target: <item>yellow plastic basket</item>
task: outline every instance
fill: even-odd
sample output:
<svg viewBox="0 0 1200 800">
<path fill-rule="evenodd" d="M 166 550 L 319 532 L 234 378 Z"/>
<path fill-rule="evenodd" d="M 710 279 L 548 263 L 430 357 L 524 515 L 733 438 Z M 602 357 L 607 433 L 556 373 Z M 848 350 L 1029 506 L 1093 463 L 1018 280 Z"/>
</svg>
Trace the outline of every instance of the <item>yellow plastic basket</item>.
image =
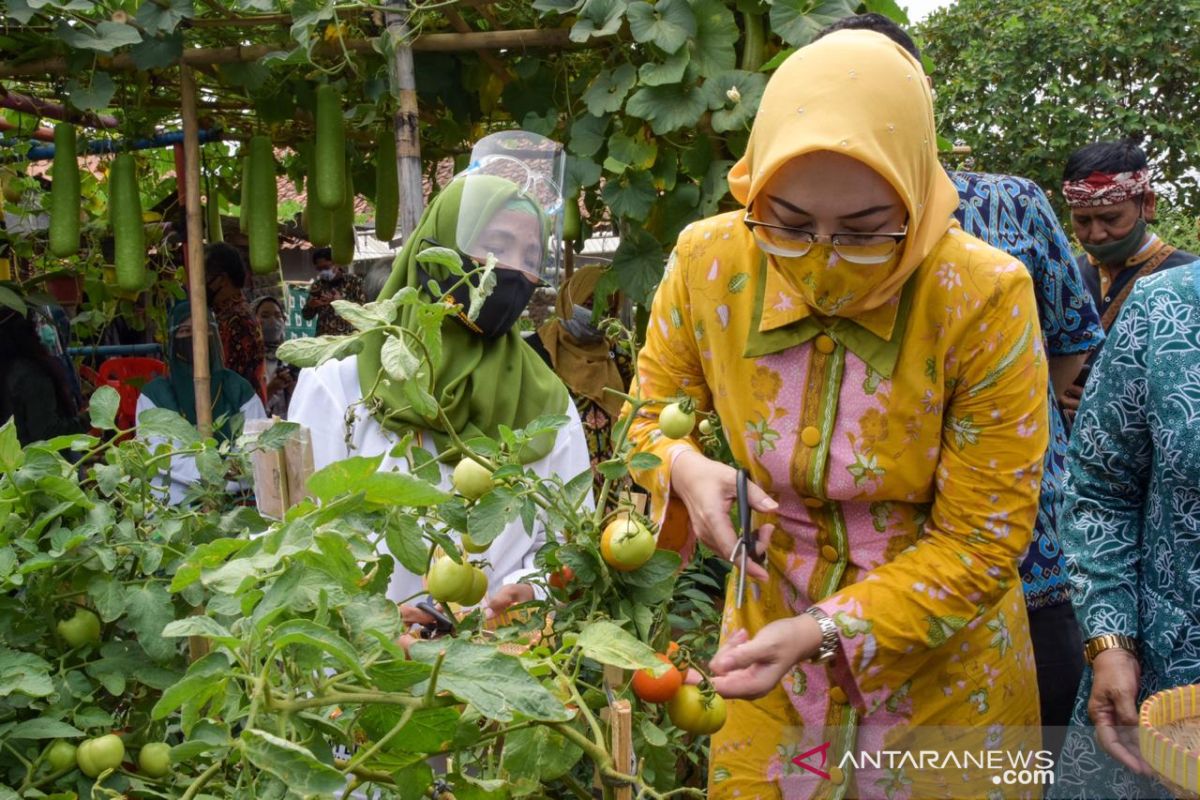
<svg viewBox="0 0 1200 800">
<path fill-rule="evenodd" d="M 1200 686 L 1189 685 L 1159 692 L 1147 699 L 1141 707 L 1139 718 L 1139 741 L 1142 758 L 1157 772 L 1161 780 L 1182 800 L 1200 797 Z"/>
</svg>

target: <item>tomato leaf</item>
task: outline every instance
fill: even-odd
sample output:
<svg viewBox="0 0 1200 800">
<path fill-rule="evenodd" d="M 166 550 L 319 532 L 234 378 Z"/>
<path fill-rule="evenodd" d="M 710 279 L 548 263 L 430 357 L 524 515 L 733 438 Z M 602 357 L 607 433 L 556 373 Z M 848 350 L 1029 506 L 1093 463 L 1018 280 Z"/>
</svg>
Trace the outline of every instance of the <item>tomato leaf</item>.
<svg viewBox="0 0 1200 800">
<path fill-rule="evenodd" d="M 240 743 L 247 760 L 257 767 L 270 773 L 283 782 L 291 792 L 304 798 L 327 797 L 345 789 L 347 779 L 337 770 L 319 761 L 309 749 L 261 730 L 248 729 L 241 732 Z"/>
<path fill-rule="evenodd" d="M 585 656 L 603 664 L 633 670 L 647 668 L 654 670 L 656 674 L 665 671 L 666 664 L 657 659 L 652 648 L 612 622 L 604 620 L 599 620 L 588 624 L 579 635 L 578 644 Z"/>
<path fill-rule="evenodd" d="M 489 544 L 504 531 L 507 525 L 517 518 L 521 510 L 521 497 L 514 492 L 504 487 L 498 487 L 485 495 L 468 511 L 468 531 L 472 539 L 480 546 Z"/>
<path fill-rule="evenodd" d="M 91 396 L 88 408 L 92 427 L 102 430 L 110 430 L 115 429 L 115 417 L 120 401 L 120 397 L 116 389 L 107 385 L 102 385 L 95 390 Z"/>
<path fill-rule="evenodd" d="M 185 676 L 166 689 L 151 711 L 151 718 L 156 720 L 163 719 L 190 699 L 209 688 L 220 676 L 228 673 L 230 665 L 228 658 L 222 653 L 210 653 L 192 664 Z"/>
<path fill-rule="evenodd" d="M 137 420 L 138 436 L 145 438 L 162 438 L 180 447 L 187 447 L 198 444 L 201 440 L 196 428 L 177 412 L 163 408 L 150 408 L 141 412 Z"/>
<path fill-rule="evenodd" d="M 486 718 L 508 723 L 519 714 L 531 719 L 549 721 L 566 721 L 571 715 L 559 700 L 527 672 L 518 659 L 501 653 L 492 647 L 468 643 L 460 639 L 413 643 L 410 649 L 413 660 L 432 665 L 441 650 L 446 653 L 438 678 L 437 689 L 449 692 L 460 700 L 470 703 Z"/>
<path fill-rule="evenodd" d="M 7 733 L 7 737 L 11 739 L 76 738 L 85 736 L 84 732 L 67 723 L 42 717 L 28 720 L 17 724 Z"/>
<path fill-rule="evenodd" d="M 362 484 L 375 474 L 383 460 L 382 455 L 373 458 L 355 457 L 335 462 L 315 472 L 308 480 L 308 490 L 317 500 L 328 501 L 340 495 L 358 492 Z"/>
<path fill-rule="evenodd" d="M 417 519 L 406 514 L 394 514 L 389 517 L 385 533 L 385 540 L 389 552 L 405 569 L 416 575 L 422 575 L 427 571 L 429 546 L 422 534 Z"/>
<path fill-rule="evenodd" d="M 344 666 L 362 677 L 366 677 L 353 646 L 339 635 L 325 627 L 305 619 L 295 619 L 284 623 L 274 630 L 269 642 L 274 648 L 282 648 L 292 644 L 314 647 L 334 657 Z"/>
<path fill-rule="evenodd" d="M 22 694 L 32 697 L 45 697 L 55 690 L 50 677 L 50 665 L 43 659 L 33 654 L 9 649 L 0 645 L 0 697 L 6 697 L 15 693 Z"/>
<path fill-rule="evenodd" d="M 386 505 L 406 507 L 425 507 L 439 504 L 449 499 L 451 495 L 424 481 L 405 472 L 390 471 L 374 473 L 362 483 L 360 490 L 364 492 L 368 501 Z"/>
<path fill-rule="evenodd" d="M 582 756 L 582 750 L 553 729 L 543 726 L 536 726 L 512 732 L 505 738 L 501 766 L 511 775 L 543 782 L 557 780 L 569 772 Z"/>
<path fill-rule="evenodd" d="M 139 587 L 131 588 L 127 596 L 127 613 L 126 618 L 138 637 L 138 641 L 149 656 L 157 661 L 166 661 L 176 653 L 176 642 L 163 638 L 162 632 L 166 625 L 174 620 L 174 608 L 171 597 L 161 583 L 149 582 Z"/>
</svg>

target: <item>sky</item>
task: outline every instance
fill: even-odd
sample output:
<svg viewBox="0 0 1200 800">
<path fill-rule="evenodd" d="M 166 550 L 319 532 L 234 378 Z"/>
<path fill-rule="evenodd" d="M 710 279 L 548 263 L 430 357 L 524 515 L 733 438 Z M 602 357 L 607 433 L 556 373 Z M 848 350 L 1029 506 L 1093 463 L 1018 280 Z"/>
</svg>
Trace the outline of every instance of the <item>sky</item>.
<svg viewBox="0 0 1200 800">
<path fill-rule="evenodd" d="M 953 0 L 909 0 L 906 2 L 899 0 L 898 4 L 905 8 L 911 22 L 915 23 L 924 19 L 931 11 L 951 4 Z"/>
</svg>

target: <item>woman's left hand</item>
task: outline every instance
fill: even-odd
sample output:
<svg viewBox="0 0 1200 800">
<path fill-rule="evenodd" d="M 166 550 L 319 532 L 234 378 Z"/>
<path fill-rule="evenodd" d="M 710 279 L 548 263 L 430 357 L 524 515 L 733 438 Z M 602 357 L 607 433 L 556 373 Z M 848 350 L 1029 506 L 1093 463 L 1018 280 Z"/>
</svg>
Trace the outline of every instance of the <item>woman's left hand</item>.
<svg viewBox="0 0 1200 800">
<path fill-rule="evenodd" d="M 819 626 L 811 616 L 800 615 L 771 622 L 750 639 L 744 630 L 733 634 L 710 662 L 711 682 L 718 693 L 724 697 L 750 699 L 761 697 L 773 690 L 797 663 L 814 655 L 820 647 L 822 635 Z"/>
<path fill-rule="evenodd" d="M 534 600 L 534 591 L 532 585 L 517 583 L 503 586 L 488 598 L 487 603 L 489 617 L 502 615 L 510 606 Z"/>
</svg>

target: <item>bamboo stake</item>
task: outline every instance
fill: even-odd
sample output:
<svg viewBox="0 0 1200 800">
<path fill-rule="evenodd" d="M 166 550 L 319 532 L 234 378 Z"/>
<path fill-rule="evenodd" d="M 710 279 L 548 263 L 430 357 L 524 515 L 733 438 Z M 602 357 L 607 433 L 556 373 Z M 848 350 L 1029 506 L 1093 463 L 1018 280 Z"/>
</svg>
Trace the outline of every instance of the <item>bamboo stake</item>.
<svg viewBox="0 0 1200 800">
<path fill-rule="evenodd" d="M 398 101 L 394 119 L 399 187 L 399 229 L 405 243 L 416 228 L 424 209 L 424 193 L 421 169 L 418 107 L 414 68 L 411 48 L 403 43 L 407 40 L 408 30 L 405 0 L 399 0 L 388 7 L 386 15 L 388 33 L 395 45 L 392 51 L 390 67 L 393 89 Z"/>
<path fill-rule="evenodd" d="M 189 297 L 191 302 L 194 388 L 196 400 L 197 425 L 202 435 L 209 436 L 212 430 L 211 377 L 209 370 L 209 343 L 208 314 L 203 256 L 203 233 L 200 194 L 199 151 L 198 127 L 195 106 L 195 85 L 191 69 L 185 65 L 181 69 L 181 100 L 184 137 L 184 175 L 180 178 L 184 183 L 187 235 L 185 259 L 188 275 Z"/>
<path fill-rule="evenodd" d="M 636 770 L 633 757 L 632 736 L 632 712 L 629 700 L 619 699 L 612 704 L 610 717 L 613 766 L 623 774 L 635 774 Z M 615 787 L 615 800 L 633 800 L 633 787 L 627 783 Z"/>
<path fill-rule="evenodd" d="M 466 33 L 438 33 L 419 35 L 411 41 L 412 52 L 459 52 L 484 49 L 497 50 L 532 48 L 571 48 L 601 46 L 595 39 L 584 45 L 570 41 L 568 29 L 519 29 L 504 31 L 478 31 Z M 271 53 L 288 50 L 289 44 L 264 44 L 215 48 L 188 48 L 181 55 L 181 63 L 192 67 L 258 61 Z M 70 66 L 65 58 L 58 57 L 20 64 L 0 64 L 0 78 L 33 75 L 37 76 L 66 74 Z M 98 67 L 106 71 L 138 71 L 137 67 L 130 55 L 122 54 L 111 58 L 103 57 L 98 60 Z M 372 39 L 344 41 L 345 48 L 353 52 L 375 52 L 376 42 Z"/>
</svg>

